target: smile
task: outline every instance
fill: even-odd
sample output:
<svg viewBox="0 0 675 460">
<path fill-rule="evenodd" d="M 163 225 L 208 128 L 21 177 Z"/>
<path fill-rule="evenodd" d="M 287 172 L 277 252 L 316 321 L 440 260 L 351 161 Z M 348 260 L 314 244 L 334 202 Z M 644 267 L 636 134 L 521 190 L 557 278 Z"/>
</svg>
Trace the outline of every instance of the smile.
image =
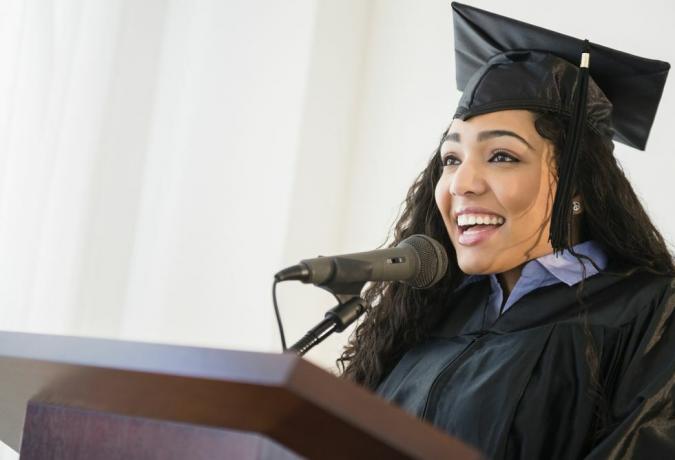
<svg viewBox="0 0 675 460">
<path fill-rule="evenodd" d="M 464 246 L 471 246 L 476 245 L 484 241 L 498 231 L 505 221 L 504 217 L 494 214 L 462 212 L 456 216 L 456 222 L 459 233 L 458 243 Z"/>
<path fill-rule="evenodd" d="M 502 225 L 505 220 L 503 217 L 497 215 L 477 214 L 459 214 L 456 219 L 457 225 L 461 228 L 466 228 L 477 225 Z"/>
</svg>

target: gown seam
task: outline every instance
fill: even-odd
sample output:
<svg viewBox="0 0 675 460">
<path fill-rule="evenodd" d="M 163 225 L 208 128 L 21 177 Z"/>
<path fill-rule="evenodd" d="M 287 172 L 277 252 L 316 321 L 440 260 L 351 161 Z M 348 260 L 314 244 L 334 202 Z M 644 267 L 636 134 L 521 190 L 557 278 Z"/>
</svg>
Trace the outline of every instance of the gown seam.
<svg viewBox="0 0 675 460">
<path fill-rule="evenodd" d="M 527 381 L 523 386 L 518 397 L 517 402 L 510 416 L 510 421 L 505 425 L 508 427 L 505 431 L 504 437 L 503 446 L 500 450 L 502 451 L 500 458 L 506 458 L 506 453 L 507 455 L 510 439 L 510 435 L 512 428 L 514 419 L 519 409 L 526 392 L 533 378 L 534 370 L 540 362 L 548 346 L 551 337 L 558 326 L 558 324 L 553 324 L 549 331 L 544 343 L 541 351 L 536 361 L 532 367 L 532 371 Z"/>
<path fill-rule="evenodd" d="M 452 359 L 444 366 L 442 368 L 432 382 L 427 395 L 422 413 L 420 419 L 432 422 L 432 420 L 428 418 L 428 412 L 430 403 L 439 383 L 454 366 L 486 333 L 480 332 Z M 433 416 L 437 415 L 434 412 Z"/>
</svg>

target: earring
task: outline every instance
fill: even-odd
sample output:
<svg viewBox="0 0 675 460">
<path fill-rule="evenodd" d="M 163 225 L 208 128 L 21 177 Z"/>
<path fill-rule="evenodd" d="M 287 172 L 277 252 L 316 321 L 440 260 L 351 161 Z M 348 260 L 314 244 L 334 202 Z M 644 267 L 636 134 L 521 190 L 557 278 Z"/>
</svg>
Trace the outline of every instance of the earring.
<svg viewBox="0 0 675 460">
<path fill-rule="evenodd" d="M 574 214 L 579 214 L 581 211 L 581 203 L 578 201 L 573 201 L 572 204 L 572 209 Z"/>
</svg>

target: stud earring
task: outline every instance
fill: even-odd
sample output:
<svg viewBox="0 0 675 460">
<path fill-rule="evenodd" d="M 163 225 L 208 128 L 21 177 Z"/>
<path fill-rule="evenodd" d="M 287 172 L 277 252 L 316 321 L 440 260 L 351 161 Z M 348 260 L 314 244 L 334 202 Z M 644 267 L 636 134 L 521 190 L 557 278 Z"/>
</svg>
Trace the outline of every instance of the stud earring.
<svg viewBox="0 0 675 460">
<path fill-rule="evenodd" d="M 579 214 L 581 211 L 581 203 L 578 201 L 573 201 L 572 204 L 572 209 L 574 214 Z"/>
</svg>

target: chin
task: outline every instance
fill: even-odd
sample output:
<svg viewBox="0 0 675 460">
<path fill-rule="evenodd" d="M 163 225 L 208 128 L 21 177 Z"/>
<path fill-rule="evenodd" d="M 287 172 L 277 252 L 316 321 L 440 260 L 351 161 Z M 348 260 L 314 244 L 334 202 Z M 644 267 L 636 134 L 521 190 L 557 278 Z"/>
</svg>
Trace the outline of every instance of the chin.
<svg viewBox="0 0 675 460">
<path fill-rule="evenodd" d="M 457 261 L 458 265 L 462 272 L 468 275 L 488 274 L 493 272 L 491 269 L 491 261 L 485 260 L 485 258 L 475 257 L 470 256 L 466 255 L 462 256 L 459 253 L 457 256 Z"/>
</svg>

